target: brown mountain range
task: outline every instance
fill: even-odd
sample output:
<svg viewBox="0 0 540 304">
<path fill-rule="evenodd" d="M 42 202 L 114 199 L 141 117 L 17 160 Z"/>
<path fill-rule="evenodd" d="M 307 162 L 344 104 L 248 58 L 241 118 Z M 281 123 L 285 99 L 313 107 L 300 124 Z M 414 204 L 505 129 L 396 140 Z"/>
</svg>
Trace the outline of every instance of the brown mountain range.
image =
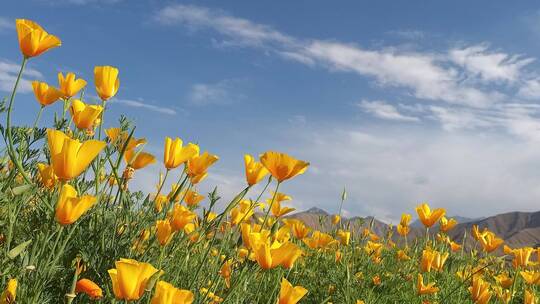
<svg viewBox="0 0 540 304">
<path fill-rule="evenodd" d="M 452 230 L 448 233 L 451 239 L 460 243 L 466 238 L 465 243 L 470 246 L 471 242 L 471 230 L 473 225 L 478 225 L 480 229 L 487 228 L 492 231 L 499 237 L 505 240 L 506 244 L 512 248 L 525 246 L 536 247 L 540 247 L 540 211 L 536 212 L 510 212 L 468 222 L 459 224 Z M 329 231 L 332 229 L 331 220 L 331 215 L 322 209 L 316 208 L 312 208 L 306 211 L 298 212 L 289 216 L 291 218 L 296 218 L 301 220 L 313 229 L 324 231 Z M 372 217 L 355 217 L 351 218 L 343 218 L 341 223 L 355 233 L 361 233 L 364 228 L 371 226 L 373 232 L 381 236 L 385 235 L 389 225 Z M 409 235 L 409 240 L 425 235 L 425 229 L 421 227 L 411 227 L 411 231 Z M 437 233 L 437 228 L 431 230 L 431 234 Z"/>
</svg>

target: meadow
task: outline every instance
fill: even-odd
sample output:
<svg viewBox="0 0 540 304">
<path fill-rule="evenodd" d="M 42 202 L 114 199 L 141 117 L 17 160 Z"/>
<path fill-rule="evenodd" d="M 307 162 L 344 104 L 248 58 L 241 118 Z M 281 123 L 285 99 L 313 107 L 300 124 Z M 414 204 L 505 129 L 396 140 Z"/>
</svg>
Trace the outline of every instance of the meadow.
<svg viewBox="0 0 540 304">
<path fill-rule="evenodd" d="M 197 191 L 219 158 L 198 145 L 173 137 L 164 139 L 162 157 L 145 152 L 146 139 L 137 137 L 137 129 L 127 120 L 107 116 L 107 102 L 117 94 L 120 86 L 119 70 L 112 66 L 96 66 L 92 85 L 72 73 L 58 74 L 58 85 L 32 81 L 35 99 L 41 106 L 33 126 L 17 126 L 12 120 L 12 111 L 25 105 L 16 102 L 16 92 L 27 61 L 44 60 L 41 55 L 61 46 L 61 40 L 33 21 L 18 18 L 16 25 L 22 57 L 19 75 L 10 94 L 0 108 L 5 119 L 0 128 L 5 144 L 2 150 L 0 180 L 0 303 L 150 303 L 154 304 L 191 303 L 490 303 L 538 303 L 540 288 L 540 248 L 510 248 L 494 233 L 482 227 L 473 227 L 468 236 L 476 241 L 473 247 L 454 242 L 446 235 L 458 222 L 445 216 L 445 210 L 422 203 L 414 210 L 427 231 L 423 238 L 408 239 L 412 215 L 404 213 L 397 227 L 388 226 L 385 233 L 377 235 L 368 226 L 358 233 L 337 214 L 331 218 L 331 228 L 320 232 L 289 216 L 295 209 L 286 206 L 291 197 L 279 191 L 281 184 L 301 177 L 309 168 L 309 163 L 277 151 L 265 151 L 258 156 L 244 155 L 245 187 L 230 201 L 224 203 L 216 191 L 206 194 Z M 155 177 L 156 192 L 146 193 L 130 190 L 130 179 L 150 164 L 162 166 L 164 174 Z M 40 122 L 41 113 L 57 102 L 63 104 L 63 110 L 50 122 Z M 101 99 L 101 105 L 84 102 L 84 92 L 95 92 Z M 336 204 L 346 204 L 347 194 L 345 190 Z M 163 186 L 167 182 L 174 181 L 172 190 Z M 256 184 L 262 184 L 262 191 L 253 191 Z"/>
</svg>

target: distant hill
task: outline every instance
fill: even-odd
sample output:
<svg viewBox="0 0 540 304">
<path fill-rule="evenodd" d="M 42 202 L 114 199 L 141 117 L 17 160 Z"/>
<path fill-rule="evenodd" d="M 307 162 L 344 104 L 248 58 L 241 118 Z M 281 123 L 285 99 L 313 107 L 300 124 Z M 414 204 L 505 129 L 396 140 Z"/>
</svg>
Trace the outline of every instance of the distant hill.
<svg viewBox="0 0 540 304">
<path fill-rule="evenodd" d="M 473 225 L 477 225 L 482 229 L 486 227 L 493 232 L 499 237 L 505 240 L 506 244 L 511 247 L 520 247 L 525 246 L 540 247 L 540 211 L 536 212 L 511 212 L 483 218 L 475 219 L 457 216 L 453 216 L 459 223 L 454 229 L 449 232 L 451 239 L 457 242 L 462 242 L 466 233 L 466 247 L 472 246 L 471 230 Z M 315 229 L 323 231 L 329 231 L 332 229 L 331 220 L 331 215 L 323 209 L 317 208 L 311 208 L 311 209 L 293 214 L 287 217 L 300 219 L 307 225 Z M 381 236 L 385 234 L 388 228 L 387 224 L 372 217 L 354 217 L 352 218 L 342 218 L 342 223 L 354 233 L 360 233 L 363 229 L 372 225 L 372 231 Z M 409 235 L 409 240 L 425 235 L 425 228 L 419 223 L 411 226 L 411 231 Z M 437 234 L 437 228 L 430 230 L 430 234 Z M 399 237 L 394 233 L 395 240 L 399 242 Z"/>
</svg>

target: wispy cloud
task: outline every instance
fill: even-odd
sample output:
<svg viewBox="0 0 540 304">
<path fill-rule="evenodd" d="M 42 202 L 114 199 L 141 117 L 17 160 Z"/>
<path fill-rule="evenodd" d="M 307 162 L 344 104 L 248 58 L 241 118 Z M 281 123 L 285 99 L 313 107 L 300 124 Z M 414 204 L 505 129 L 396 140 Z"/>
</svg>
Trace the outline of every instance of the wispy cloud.
<svg viewBox="0 0 540 304">
<path fill-rule="evenodd" d="M 489 82 L 492 81 L 503 81 L 514 82 L 521 78 L 522 74 L 522 69 L 534 61 L 534 58 L 523 58 L 518 55 L 511 55 L 501 52 L 489 52 L 487 45 L 477 45 L 459 49 L 454 49 L 450 50 L 449 54 L 452 61 L 461 66 L 474 76 L 478 76 L 481 80 Z"/>
<path fill-rule="evenodd" d="M 240 80 L 234 79 L 227 79 L 214 83 L 200 83 L 192 85 L 189 97 L 190 103 L 201 106 L 206 105 L 225 105 L 234 103 L 244 99 L 246 97 L 241 93 L 237 91 Z"/>
<path fill-rule="evenodd" d="M 540 78 L 536 78 L 534 79 L 530 79 L 525 81 L 523 85 L 519 88 L 518 95 L 519 96 L 528 99 L 536 99 L 540 98 Z"/>
<path fill-rule="evenodd" d="M 131 107 L 139 108 L 148 110 L 159 113 L 170 115 L 176 115 L 177 111 L 171 108 L 145 103 L 145 102 L 141 100 L 121 99 L 116 98 L 112 100 L 115 103 L 125 105 Z"/>
<path fill-rule="evenodd" d="M 5 17 L 0 17 L 0 32 L 11 30 L 15 29 L 15 21 Z"/>
<path fill-rule="evenodd" d="M 407 94 L 411 93 L 417 98 L 432 101 L 439 101 L 476 107 L 488 107 L 507 98 L 506 94 L 497 85 L 504 86 L 506 82 L 513 82 L 520 78 L 523 70 L 533 59 L 497 52 L 491 52 L 486 45 L 477 45 L 461 48 L 455 48 L 441 52 L 416 52 L 404 51 L 397 48 L 369 49 L 355 44 L 322 40 L 297 38 L 283 33 L 270 26 L 256 23 L 246 19 L 233 16 L 224 11 L 197 6 L 176 4 L 167 6 L 156 13 L 154 19 L 159 23 L 165 25 L 183 25 L 193 30 L 202 29 L 209 29 L 217 32 L 228 40 L 228 45 L 262 48 L 289 60 L 293 60 L 309 66 L 321 66 L 336 71 L 351 72 L 370 77 L 383 87 L 395 87 L 405 89 Z M 491 84 L 489 89 L 476 83 Z"/>
<path fill-rule="evenodd" d="M 294 39 L 275 30 L 272 27 L 255 23 L 248 20 L 231 16 L 220 10 L 210 9 L 203 7 L 190 5 L 174 4 L 166 7 L 159 11 L 154 18 L 160 23 L 169 25 L 180 24 L 186 25 L 195 28 L 210 28 L 219 32 L 227 37 L 237 45 L 266 47 L 270 44 L 277 43 L 284 44 L 288 44 L 292 43 Z"/>
<path fill-rule="evenodd" d="M 403 53 L 397 50 L 390 49 L 380 50 L 367 50 L 355 45 L 336 42 L 320 41 L 312 41 L 303 51 L 321 63 L 338 70 L 354 72 L 361 75 L 374 77 L 380 85 L 406 88 L 411 89 L 415 97 L 422 99 L 441 101 L 456 104 L 464 104 L 479 107 L 485 107 L 502 99 L 503 94 L 496 91 L 489 92 L 461 83 L 458 72 L 454 69 L 447 68 L 437 62 L 443 58 L 429 53 L 424 54 L 418 53 Z"/>
<path fill-rule="evenodd" d="M 0 91 L 7 92 L 11 92 L 15 83 L 20 67 L 20 65 L 6 60 L 0 59 Z M 31 80 L 42 79 L 43 77 L 42 73 L 32 68 L 27 67 L 24 72 L 23 78 L 21 80 L 19 84 L 18 93 L 27 93 L 32 91 Z"/>
<path fill-rule="evenodd" d="M 372 101 L 366 100 L 362 100 L 358 105 L 362 110 L 376 117 L 387 120 L 416 122 L 419 121 L 419 118 L 411 116 L 403 115 L 405 114 L 400 113 L 396 107 L 384 101 L 376 100 Z"/>
</svg>

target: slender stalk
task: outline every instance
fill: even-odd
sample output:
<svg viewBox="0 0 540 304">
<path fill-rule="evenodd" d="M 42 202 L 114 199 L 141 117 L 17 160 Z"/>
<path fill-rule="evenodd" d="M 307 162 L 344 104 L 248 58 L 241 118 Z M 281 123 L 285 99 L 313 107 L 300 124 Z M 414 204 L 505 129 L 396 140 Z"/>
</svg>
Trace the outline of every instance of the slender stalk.
<svg viewBox="0 0 540 304">
<path fill-rule="evenodd" d="M 71 304 L 72 303 L 76 296 L 75 289 L 76 289 L 76 285 L 78 278 L 78 271 L 76 270 L 73 277 L 70 289 L 70 292 L 65 295 L 67 304 Z"/>
<path fill-rule="evenodd" d="M 17 168 L 22 175 L 25 180 L 28 184 L 32 184 L 31 180 L 25 171 L 18 155 L 14 148 L 11 123 L 11 115 L 14 101 L 18 86 L 27 62 L 28 58 L 24 57 L 18 74 L 16 79 L 12 93 L 10 97 L 10 100 L 7 112 L 6 121 L 7 148 L 11 161 L 15 164 Z"/>
<path fill-rule="evenodd" d="M 281 183 L 278 180 L 278 182 L 275 189 L 271 202 L 265 215 L 264 220 L 261 227 L 265 227 L 268 217 L 268 216 L 273 205 L 278 192 L 279 187 Z"/>
<path fill-rule="evenodd" d="M 170 171 L 170 169 L 167 169 L 163 179 L 158 188 L 158 190 L 155 196 L 152 204 L 155 204 L 156 201 L 159 196 L 166 181 L 169 173 Z"/>
<path fill-rule="evenodd" d="M 39 110 L 36 118 L 34 122 L 32 130 L 36 128 L 38 124 L 44 109 L 44 106 L 41 106 Z"/>
</svg>

